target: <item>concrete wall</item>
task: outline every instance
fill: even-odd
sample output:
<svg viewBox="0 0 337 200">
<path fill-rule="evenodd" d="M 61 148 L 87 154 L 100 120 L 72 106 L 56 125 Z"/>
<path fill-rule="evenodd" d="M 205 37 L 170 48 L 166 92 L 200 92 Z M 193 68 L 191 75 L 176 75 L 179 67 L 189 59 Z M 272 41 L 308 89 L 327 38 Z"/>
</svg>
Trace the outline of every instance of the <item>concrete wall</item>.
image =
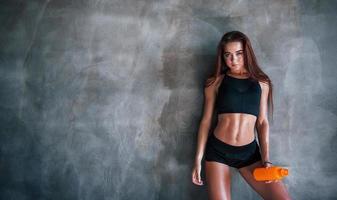
<svg viewBox="0 0 337 200">
<path fill-rule="evenodd" d="M 225 31 L 238 30 L 247 34 L 251 40 L 260 65 L 273 81 L 275 110 L 274 121 L 270 128 L 270 156 L 274 164 L 290 167 L 290 175 L 284 181 L 294 199 L 334 199 L 337 195 L 336 158 L 337 148 L 337 125 L 336 54 L 337 1 L 258 0 L 254 1 L 198 1 L 192 0 L 142 1 L 134 0 L 112 1 L 102 0 L 90 1 L 78 0 L 36 1 L 1 1 L 0 6 L 0 124 L 0 199 L 119 199 L 207 199 L 206 187 L 194 186 L 191 181 L 191 172 L 196 146 L 197 132 L 202 113 L 203 99 L 202 86 L 207 75 L 214 70 L 216 44 Z M 232 200 L 251 200 L 260 198 L 233 168 L 232 181 Z"/>
</svg>

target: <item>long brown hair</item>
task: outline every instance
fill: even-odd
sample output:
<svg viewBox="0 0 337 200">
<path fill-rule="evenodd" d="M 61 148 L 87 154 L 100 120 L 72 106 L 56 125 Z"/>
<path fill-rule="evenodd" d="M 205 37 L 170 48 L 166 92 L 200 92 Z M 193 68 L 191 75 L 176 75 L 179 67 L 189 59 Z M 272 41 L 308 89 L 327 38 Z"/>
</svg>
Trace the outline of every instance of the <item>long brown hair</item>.
<svg viewBox="0 0 337 200">
<path fill-rule="evenodd" d="M 268 112 L 268 117 L 270 114 L 273 122 L 273 111 L 274 107 L 273 102 L 273 86 L 272 82 L 268 76 L 262 71 L 258 64 L 250 41 L 248 37 L 243 33 L 239 31 L 231 31 L 224 34 L 221 39 L 217 47 L 216 64 L 214 73 L 206 80 L 205 87 L 207 87 L 213 83 L 217 77 L 224 73 L 229 69 L 225 62 L 223 55 L 224 50 L 225 46 L 228 42 L 241 42 L 244 49 L 244 61 L 246 69 L 250 75 L 250 79 L 252 79 L 266 83 L 269 85 L 268 104 L 268 109 L 271 112 Z"/>
</svg>

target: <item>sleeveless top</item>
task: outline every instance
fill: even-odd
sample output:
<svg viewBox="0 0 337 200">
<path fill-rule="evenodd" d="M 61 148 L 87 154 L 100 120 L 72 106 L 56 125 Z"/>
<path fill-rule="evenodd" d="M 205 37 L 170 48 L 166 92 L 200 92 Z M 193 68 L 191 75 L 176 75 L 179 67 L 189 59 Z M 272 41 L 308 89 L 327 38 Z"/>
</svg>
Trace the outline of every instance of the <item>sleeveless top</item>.
<svg viewBox="0 0 337 200">
<path fill-rule="evenodd" d="M 225 113 L 245 113 L 254 115 L 257 117 L 259 113 L 261 93 L 262 90 L 259 82 L 250 78 L 241 79 L 237 78 L 227 75 L 226 70 L 224 77 L 218 89 L 218 92 L 216 100 L 216 106 L 218 114 Z"/>
</svg>

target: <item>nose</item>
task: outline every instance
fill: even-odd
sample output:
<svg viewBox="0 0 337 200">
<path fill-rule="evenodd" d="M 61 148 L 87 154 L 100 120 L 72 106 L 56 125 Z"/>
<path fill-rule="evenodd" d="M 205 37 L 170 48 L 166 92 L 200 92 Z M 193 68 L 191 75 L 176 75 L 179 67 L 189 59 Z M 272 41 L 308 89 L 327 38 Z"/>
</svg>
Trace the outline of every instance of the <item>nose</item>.
<svg viewBox="0 0 337 200">
<path fill-rule="evenodd" d="M 238 58 L 237 56 L 232 56 L 232 59 L 231 59 L 233 63 L 233 64 L 237 64 Z"/>
</svg>

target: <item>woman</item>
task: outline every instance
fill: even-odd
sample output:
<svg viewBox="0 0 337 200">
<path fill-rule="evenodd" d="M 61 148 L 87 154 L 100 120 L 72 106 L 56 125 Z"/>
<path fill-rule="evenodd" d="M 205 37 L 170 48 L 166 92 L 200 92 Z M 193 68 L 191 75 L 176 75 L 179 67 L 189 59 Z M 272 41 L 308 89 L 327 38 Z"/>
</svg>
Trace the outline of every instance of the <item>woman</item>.
<svg viewBox="0 0 337 200">
<path fill-rule="evenodd" d="M 253 170 L 258 167 L 271 167 L 272 165 L 269 156 L 269 136 L 268 107 L 273 107 L 272 94 L 272 84 L 270 79 L 260 68 L 257 63 L 250 41 L 246 35 L 238 31 L 234 31 L 224 34 L 218 45 L 217 54 L 217 60 L 215 74 L 206 81 L 204 92 L 205 99 L 203 116 L 199 128 L 197 149 L 194 167 L 192 171 L 192 180 L 195 185 L 203 185 L 200 175 L 201 169 L 201 161 L 205 151 L 205 167 L 208 195 L 210 199 L 231 199 L 230 188 L 230 167 L 237 168 L 244 179 L 263 199 L 282 200 L 290 198 L 285 186 L 281 181 L 271 181 L 263 182 L 255 180 L 252 174 Z M 217 109 L 218 122 L 213 132 L 209 135 L 210 128 L 214 109 Z M 257 143 L 254 132 L 255 126 L 257 131 L 259 146 Z"/>
</svg>

